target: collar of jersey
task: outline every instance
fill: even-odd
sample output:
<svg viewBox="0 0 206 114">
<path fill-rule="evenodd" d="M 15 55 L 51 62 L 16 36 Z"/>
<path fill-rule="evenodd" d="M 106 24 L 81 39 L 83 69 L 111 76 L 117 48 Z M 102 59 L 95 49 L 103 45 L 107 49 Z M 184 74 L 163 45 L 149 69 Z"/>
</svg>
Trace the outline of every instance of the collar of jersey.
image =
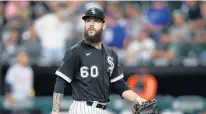
<svg viewBox="0 0 206 114">
<path fill-rule="evenodd" d="M 102 48 L 99 49 L 86 42 L 87 41 L 83 40 L 83 44 L 89 47 L 99 50 L 103 50 L 104 48 L 104 46 L 102 42 L 101 45 L 102 43 Z"/>
</svg>

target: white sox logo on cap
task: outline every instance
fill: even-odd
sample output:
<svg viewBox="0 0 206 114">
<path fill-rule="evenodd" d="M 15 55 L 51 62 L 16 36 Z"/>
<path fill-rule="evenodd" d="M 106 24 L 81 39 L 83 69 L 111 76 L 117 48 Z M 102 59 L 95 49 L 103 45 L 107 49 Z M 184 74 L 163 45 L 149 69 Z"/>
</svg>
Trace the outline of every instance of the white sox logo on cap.
<svg viewBox="0 0 206 114">
<path fill-rule="evenodd" d="M 95 8 L 91 8 L 91 11 L 94 15 L 96 13 Z"/>
</svg>

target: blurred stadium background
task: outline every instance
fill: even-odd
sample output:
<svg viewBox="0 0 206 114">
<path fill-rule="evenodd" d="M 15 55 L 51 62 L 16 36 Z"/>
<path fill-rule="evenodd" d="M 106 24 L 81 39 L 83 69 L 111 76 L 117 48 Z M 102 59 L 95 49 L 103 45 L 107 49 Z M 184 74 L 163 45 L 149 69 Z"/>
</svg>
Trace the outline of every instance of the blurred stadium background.
<svg viewBox="0 0 206 114">
<path fill-rule="evenodd" d="M 118 53 L 122 68 L 125 75 L 125 79 L 133 90 L 146 99 L 151 99 L 155 98 L 159 101 L 158 106 L 160 114 L 206 114 L 206 91 L 205 87 L 206 77 L 206 34 L 205 30 L 206 24 L 206 2 L 194 1 L 160 1 L 162 2 L 148 1 L 131 2 L 127 1 L 94 1 L 90 2 L 82 1 L 69 2 L 51 1 L 23 1 L 19 2 L 7 1 L 0 1 L 0 96 L 0 114 L 49 114 L 51 110 L 53 89 L 56 77 L 54 73 L 63 58 L 65 50 L 74 44 L 83 39 L 83 28 L 84 22 L 81 17 L 86 9 L 94 6 L 103 9 L 106 13 L 107 26 L 104 32 L 104 43 L 114 48 Z M 27 86 L 26 82 L 32 82 L 34 91 L 28 94 L 31 96 L 23 100 L 26 101 L 17 103 L 14 96 L 14 105 L 8 105 L 6 100 L 13 96 L 8 96 L 6 76 L 10 67 L 16 63 L 16 54 L 19 52 L 27 52 L 29 59 L 29 64 L 32 68 L 33 78 L 22 78 L 23 86 Z M 112 92 L 111 99 L 108 110 L 108 114 L 131 114 L 131 105 Z M 62 113 L 67 112 L 68 108 L 72 101 L 70 87 L 68 87 L 61 108 Z M 25 93 L 21 91 L 19 96 Z M 14 70 L 12 74 L 17 74 Z M 14 81 L 10 83 L 15 83 L 15 79 Z"/>
</svg>

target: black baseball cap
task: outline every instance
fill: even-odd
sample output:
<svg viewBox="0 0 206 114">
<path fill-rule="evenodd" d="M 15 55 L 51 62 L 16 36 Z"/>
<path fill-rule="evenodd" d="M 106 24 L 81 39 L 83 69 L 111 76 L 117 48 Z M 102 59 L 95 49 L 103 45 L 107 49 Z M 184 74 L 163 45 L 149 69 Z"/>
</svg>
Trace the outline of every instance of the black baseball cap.
<svg viewBox="0 0 206 114">
<path fill-rule="evenodd" d="M 89 9 L 85 12 L 85 15 L 81 18 L 84 20 L 88 19 L 90 17 L 96 17 L 100 19 L 104 22 L 105 22 L 105 16 L 103 11 L 97 8 L 94 7 Z"/>
</svg>

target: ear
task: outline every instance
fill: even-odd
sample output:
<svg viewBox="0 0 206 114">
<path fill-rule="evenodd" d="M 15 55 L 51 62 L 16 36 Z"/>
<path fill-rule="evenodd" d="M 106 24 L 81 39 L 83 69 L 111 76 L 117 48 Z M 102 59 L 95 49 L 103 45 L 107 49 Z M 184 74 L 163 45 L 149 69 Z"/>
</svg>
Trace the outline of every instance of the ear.
<svg viewBox="0 0 206 114">
<path fill-rule="evenodd" d="M 106 27 L 106 23 L 103 23 L 103 31 Z"/>
</svg>

